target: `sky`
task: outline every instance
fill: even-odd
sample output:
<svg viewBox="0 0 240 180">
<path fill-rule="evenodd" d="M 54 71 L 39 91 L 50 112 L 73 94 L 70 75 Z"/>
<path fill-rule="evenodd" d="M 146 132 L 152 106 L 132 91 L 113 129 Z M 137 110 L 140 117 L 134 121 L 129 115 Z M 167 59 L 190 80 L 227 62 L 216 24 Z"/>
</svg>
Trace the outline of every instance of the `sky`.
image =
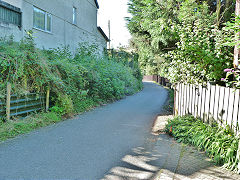
<svg viewBox="0 0 240 180">
<path fill-rule="evenodd" d="M 98 11 L 98 26 L 99 26 L 103 29 L 107 36 L 108 36 L 109 33 L 108 28 L 108 20 L 110 20 L 111 24 L 111 47 L 116 48 L 120 46 L 127 46 L 130 38 L 131 38 L 131 36 L 126 26 L 126 22 L 124 18 L 126 17 L 130 17 L 130 15 L 127 11 L 128 9 L 128 5 L 127 7 L 128 0 L 98 0 L 99 5 L 100 7 Z"/>
</svg>

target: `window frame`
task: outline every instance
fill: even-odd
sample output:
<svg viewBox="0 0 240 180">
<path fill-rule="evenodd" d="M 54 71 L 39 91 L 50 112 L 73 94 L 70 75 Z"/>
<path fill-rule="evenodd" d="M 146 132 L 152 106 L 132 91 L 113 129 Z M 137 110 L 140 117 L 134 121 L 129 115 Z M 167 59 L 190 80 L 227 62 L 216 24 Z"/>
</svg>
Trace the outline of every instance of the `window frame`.
<svg viewBox="0 0 240 180">
<path fill-rule="evenodd" d="M 44 32 L 52 33 L 52 14 L 45 11 L 35 6 L 33 6 L 33 28 Z M 35 11 L 38 11 L 43 13 L 44 15 L 44 21 L 45 21 L 44 25 L 44 29 L 43 29 L 36 27 L 35 28 L 34 19 L 34 15 Z M 50 17 L 50 30 L 48 30 L 48 17 Z"/>
<path fill-rule="evenodd" d="M 46 32 L 52 33 L 52 14 L 48 13 L 47 12 L 45 16 L 46 28 L 45 26 Z M 50 19 L 50 31 L 49 31 L 47 26 L 48 26 L 47 22 L 48 24 L 47 19 L 49 15 Z"/>
<path fill-rule="evenodd" d="M 73 16 L 72 14 L 72 24 L 77 25 L 77 9 L 74 5 L 73 7 L 72 12 Z"/>
</svg>

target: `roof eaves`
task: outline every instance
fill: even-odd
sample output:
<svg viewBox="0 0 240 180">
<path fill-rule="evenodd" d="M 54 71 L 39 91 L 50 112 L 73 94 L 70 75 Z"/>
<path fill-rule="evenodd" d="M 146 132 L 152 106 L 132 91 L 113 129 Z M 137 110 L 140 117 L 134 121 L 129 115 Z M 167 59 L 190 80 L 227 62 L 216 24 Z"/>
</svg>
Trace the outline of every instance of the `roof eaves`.
<svg viewBox="0 0 240 180">
<path fill-rule="evenodd" d="M 104 32 L 101 27 L 98 26 L 98 28 L 97 26 L 98 30 L 102 35 L 107 42 L 110 42 L 110 40 Z"/>
<path fill-rule="evenodd" d="M 99 9 L 99 5 L 97 0 L 95 0 L 95 3 L 98 9 Z"/>
</svg>

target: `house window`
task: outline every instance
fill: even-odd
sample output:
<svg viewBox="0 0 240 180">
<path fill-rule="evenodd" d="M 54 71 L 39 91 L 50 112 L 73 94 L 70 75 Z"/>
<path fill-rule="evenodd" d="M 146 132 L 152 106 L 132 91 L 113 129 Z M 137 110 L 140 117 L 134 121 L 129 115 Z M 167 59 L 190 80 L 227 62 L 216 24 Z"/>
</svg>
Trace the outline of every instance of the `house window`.
<svg viewBox="0 0 240 180">
<path fill-rule="evenodd" d="M 51 32 L 52 28 L 52 15 L 46 12 L 35 7 L 34 6 L 33 19 L 33 26 L 34 28 L 49 32 Z"/>
<path fill-rule="evenodd" d="M 76 20 L 77 16 L 77 8 L 75 7 L 73 7 L 73 24 L 75 24 L 76 26 L 77 22 Z"/>
<path fill-rule="evenodd" d="M 18 8 L 2 1 L 0 1 L 0 22 L 10 23 L 18 26 L 21 27 L 22 14 L 20 8 Z"/>
</svg>

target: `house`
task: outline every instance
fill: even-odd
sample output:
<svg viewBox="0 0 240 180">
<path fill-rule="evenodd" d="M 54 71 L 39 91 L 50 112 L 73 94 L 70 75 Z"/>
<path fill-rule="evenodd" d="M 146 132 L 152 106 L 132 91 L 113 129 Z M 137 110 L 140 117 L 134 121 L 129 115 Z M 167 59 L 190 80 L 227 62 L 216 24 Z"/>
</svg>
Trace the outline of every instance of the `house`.
<svg viewBox="0 0 240 180">
<path fill-rule="evenodd" d="M 25 35 L 25 30 L 32 30 L 34 34 L 35 40 L 37 47 L 46 49 L 58 47 L 64 45 L 69 45 L 70 49 L 74 52 L 80 42 L 86 42 L 89 44 L 96 44 L 99 48 L 99 52 L 103 52 L 107 47 L 108 38 L 100 27 L 97 27 L 97 12 L 99 8 L 97 0 L 3 0 L 5 1 L 0 0 L 0 37 L 14 35 L 15 41 L 20 41 Z"/>
</svg>

